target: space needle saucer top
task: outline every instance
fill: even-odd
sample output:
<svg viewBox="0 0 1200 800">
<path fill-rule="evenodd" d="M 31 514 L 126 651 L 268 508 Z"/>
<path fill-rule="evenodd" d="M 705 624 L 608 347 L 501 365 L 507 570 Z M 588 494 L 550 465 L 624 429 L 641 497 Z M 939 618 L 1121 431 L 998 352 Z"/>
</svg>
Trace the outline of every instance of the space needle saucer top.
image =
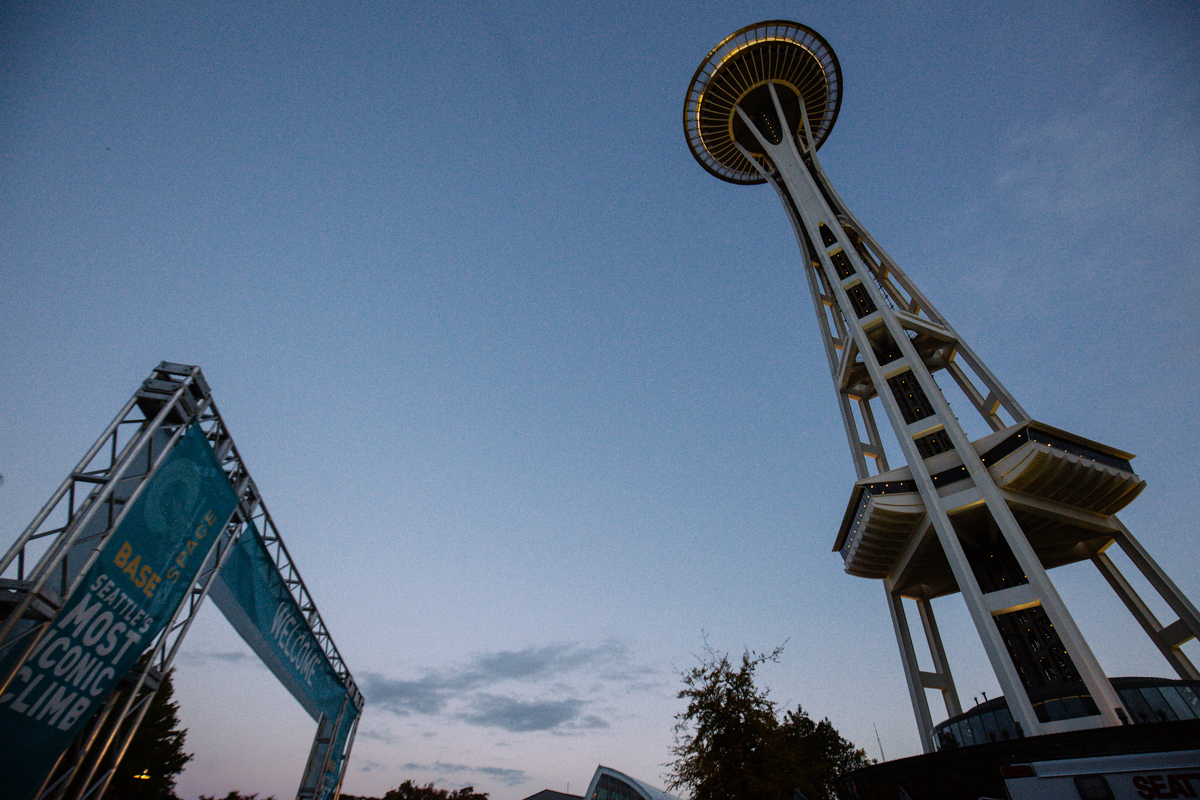
<svg viewBox="0 0 1200 800">
<path fill-rule="evenodd" d="M 739 105 L 753 119 L 772 106 L 768 85 L 773 83 L 793 135 L 803 131 L 803 118 L 798 112 L 803 101 L 815 147 L 820 147 L 836 121 L 841 101 L 841 70 L 833 50 L 818 33 L 799 23 L 776 20 L 757 23 L 738 30 L 713 48 L 694 73 L 686 98 L 683 117 L 685 131 L 692 154 L 707 171 L 726 181 L 739 184 L 762 183 L 764 179 L 734 143 L 738 143 L 755 157 L 761 157 L 763 150 L 736 110 Z"/>
</svg>

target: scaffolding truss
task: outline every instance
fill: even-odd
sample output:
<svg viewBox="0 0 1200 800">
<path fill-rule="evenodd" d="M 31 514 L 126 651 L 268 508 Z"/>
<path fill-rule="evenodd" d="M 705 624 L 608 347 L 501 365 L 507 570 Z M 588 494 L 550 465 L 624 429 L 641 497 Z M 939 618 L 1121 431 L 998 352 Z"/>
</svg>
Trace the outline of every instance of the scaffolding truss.
<svg viewBox="0 0 1200 800">
<path fill-rule="evenodd" d="M 176 443 L 193 424 L 202 431 L 237 498 L 236 508 L 165 627 L 149 644 L 135 668 L 123 677 L 82 732 L 59 758 L 57 764 L 35 795 L 38 800 L 83 800 L 102 796 L 210 589 L 238 539 L 253 525 L 260 533 L 269 557 L 346 694 L 337 719 L 321 718 L 297 797 L 306 799 L 335 796 L 341 782 L 329 786 L 328 769 L 333 758 L 348 758 L 355 731 L 353 727 L 336 754 L 336 733 L 346 713 L 360 714 L 364 701 L 242 459 L 199 367 L 163 362 L 154 369 L 0 561 L 0 655 L 8 665 L 0 676 L 2 694 L 35 652 L 57 616 Z"/>
</svg>

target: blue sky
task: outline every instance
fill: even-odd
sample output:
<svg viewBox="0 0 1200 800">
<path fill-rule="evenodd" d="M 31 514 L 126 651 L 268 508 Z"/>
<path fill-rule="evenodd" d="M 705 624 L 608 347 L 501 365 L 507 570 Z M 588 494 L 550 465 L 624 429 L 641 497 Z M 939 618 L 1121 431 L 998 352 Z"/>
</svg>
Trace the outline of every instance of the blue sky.
<svg viewBox="0 0 1200 800">
<path fill-rule="evenodd" d="M 830 550 L 854 478 L 795 243 L 773 191 L 715 181 L 688 154 L 680 119 L 689 78 L 708 50 L 736 28 L 764 19 L 791 18 L 819 30 L 839 56 L 846 90 L 840 116 L 820 156 L 843 199 L 1036 418 L 1134 453 L 1148 488 L 1122 517 L 1193 599 L 1200 597 L 1195 515 L 1200 223 L 1200 14 L 1191 3 L 474 3 L 5 3 L 0 18 L 0 524 L 14 538 L 152 367 L 162 359 L 201 365 L 256 481 L 368 702 L 344 790 L 377 795 L 407 779 L 476 787 L 511 800 L 548 788 L 581 792 L 599 762 L 662 786 L 679 681 L 705 640 L 720 650 L 788 648 L 760 673 L 775 699 L 825 717 L 877 758 L 873 723 L 889 759 L 920 750 L 881 587 L 846 575 Z M 177 692 L 195 759 L 180 781 L 179 794 L 294 793 L 314 726 L 210 608 L 190 636 L 178 663 Z M 1053 574 L 1109 674 L 1166 674 L 1167 666 L 1089 566 Z M 963 701 L 998 691 L 960 601 L 936 603 Z"/>
</svg>

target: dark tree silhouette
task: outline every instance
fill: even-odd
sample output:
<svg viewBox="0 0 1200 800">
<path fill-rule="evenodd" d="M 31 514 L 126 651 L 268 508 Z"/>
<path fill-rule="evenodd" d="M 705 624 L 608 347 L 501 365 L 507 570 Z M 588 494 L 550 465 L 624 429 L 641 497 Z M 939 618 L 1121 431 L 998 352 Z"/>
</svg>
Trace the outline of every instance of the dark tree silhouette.
<svg viewBox="0 0 1200 800">
<path fill-rule="evenodd" d="M 476 793 L 471 785 L 457 790 L 436 789 L 432 782 L 424 786 L 415 785 L 411 780 L 406 780 L 403 784 L 385 794 L 382 800 L 488 800 L 488 793 Z"/>
<path fill-rule="evenodd" d="M 684 685 L 677 697 L 688 700 L 687 709 L 676 716 L 674 759 L 669 765 L 669 788 L 689 790 L 694 800 L 791 800 L 797 787 L 811 800 L 834 798 L 833 779 L 843 772 L 871 763 L 863 752 L 841 737 L 827 718 L 816 723 L 800 708 L 787 712 L 781 720 L 767 689 L 758 689 L 754 682 L 754 671 L 766 661 L 778 662 L 783 646 L 765 654 L 746 650 L 737 668 L 726 654 L 719 654 L 706 644 L 701 664 L 681 674 Z"/>
<path fill-rule="evenodd" d="M 798 788 L 811 800 L 835 798 L 834 781 L 839 775 L 874 763 L 865 752 L 843 738 L 827 718 L 815 722 L 798 705 L 795 710 L 786 712 L 772 746 L 773 762 L 779 772 L 781 785 Z"/>
<path fill-rule="evenodd" d="M 432 782 L 424 786 L 416 785 L 411 780 L 407 780 L 398 787 L 387 792 L 382 798 L 360 797 L 344 794 L 339 794 L 339 800 L 488 800 L 488 794 L 476 792 L 471 785 L 457 790 L 437 789 Z"/>
<path fill-rule="evenodd" d="M 164 678 L 106 791 L 105 798 L 114 800 L 177 800 L 174 791 L 176 779 L 193 756 L 183 751 L 187 729 L 179 729 L 178 704 L 173 701 L 173 687 L 172 672 L 168 672 Z"/>
</svg>

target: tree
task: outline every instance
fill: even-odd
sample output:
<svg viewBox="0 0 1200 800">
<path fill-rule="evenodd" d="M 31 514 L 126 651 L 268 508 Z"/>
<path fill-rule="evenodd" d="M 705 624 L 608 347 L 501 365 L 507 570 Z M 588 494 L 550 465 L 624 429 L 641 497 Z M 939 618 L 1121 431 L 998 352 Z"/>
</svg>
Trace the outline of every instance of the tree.
<svg viewBox="0 0 1200 800">
<path fill-rule="evenodd" d="M 173 687 L 172 672 L 167 672 L 111 781 L 105 797 L 123 800 L 176 800 L 174 790 L 176 779 L 193 756 L 183 751 L 187 729 L 179 729 L 178 704 L 173 701 Z"/>
<path fill-rule="evenodd" d="M 687 709 L 676 716 L 674 759 L 669 765 L 669 789 L 688 789 L 695 800 L 791 800 L 797 787 L 811 800 L 834 798 L 833 780 L 843 772 L 871 763 L 863 752 L 841 737 L 827 718 L 815 723 L 800 707 L 785 713 L 781 720 L 767 689 L 758 689 L 753 681 L 756 668 L 769 661 L 778 663 L 783 645 L 768 654 L 746 650 L 736 669 L 727 654 L 718 654 L 707 644 L 700 664 L 682 673 L 683 687 L 677 697 L 688 700 Z"/>
<path fill-rule="evenodd" d="M 339 800 L 488 800 L 488 794 L 475 792 L 473 786 L 468 786 L 455 790 L 437 789 L 432 782 L 423 786 L 416 785 L 411 780 L 407 780 L 397 788 L 389 791 L 381 798 L 357 797 L 353 795 L 339 794 Z"/>
<path fill-rule="evenodd" d="M 424 786 L 415 785 L 411 780 L 406 780 L 403 784 L 385 794 L 382 800 L 488 800 L 488 793 L 476 793 L 471 785 L 452 791 L 445 789 L 436 789 L 432 782 Z"/>
<path fill-rule="evenodd" d="M 835 797 L 834 782 L 837 777 L 845 773 L 874 763 L 862 749 L 855 748 L 853 744 L 841 737 L 827 717 L 815 723 L 799 705 L 795 710 L 786 712 L 779 729 L 779 735 L 774 747 L 775 757 L 783 785 L 798 788 L 811 800 Z"/>
</svg>

